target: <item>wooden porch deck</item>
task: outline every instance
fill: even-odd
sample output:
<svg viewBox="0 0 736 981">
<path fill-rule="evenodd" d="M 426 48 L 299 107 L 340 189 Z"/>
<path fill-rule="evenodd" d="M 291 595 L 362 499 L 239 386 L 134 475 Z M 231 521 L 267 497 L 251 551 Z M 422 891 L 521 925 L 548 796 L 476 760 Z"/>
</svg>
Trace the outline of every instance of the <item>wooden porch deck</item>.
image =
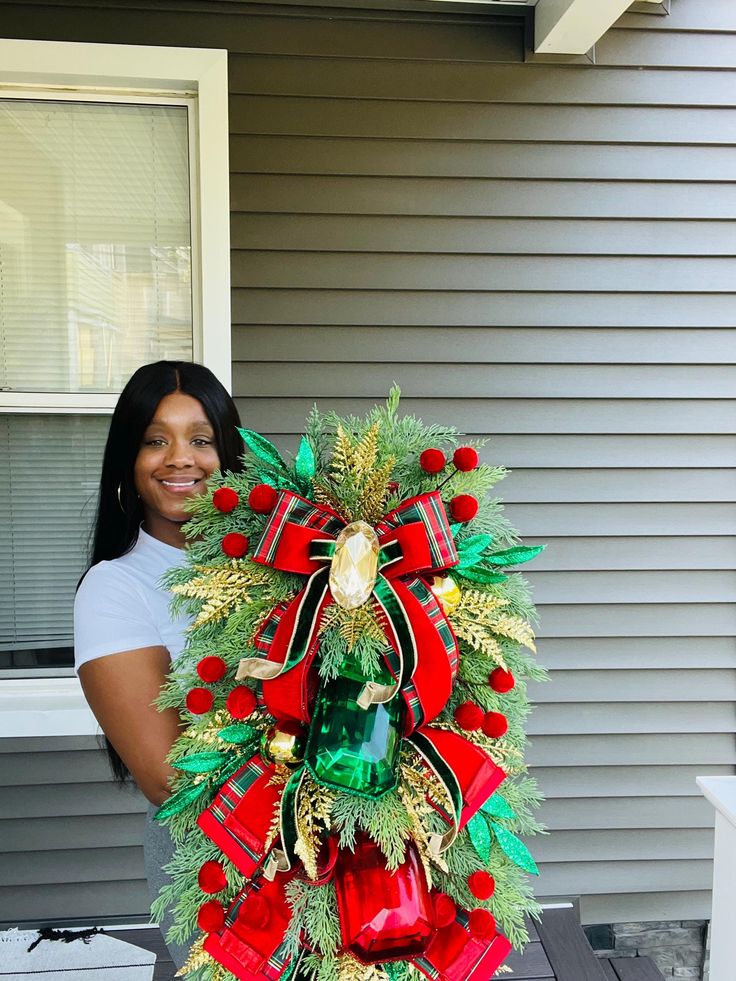
<svg viewBox="0 0 736 981">
<path fill-rule="evenodd" d="M 514 973 L 498 975 L 500 979 L 524 981 L 662 981 L 663 977 L 652 961 L 646 957 L 632 957 L 601 959 L 595 956 L 572 909 L 550 909 L 544 912 L 543 922 L 527 921 L 530 939 L 523 956 L 514 950 L 504 962 Z M 108 934 L 156 953 L 157 957 L 153 981 L 173 981 L 175 970 L 159 929 L 142 928 L 117 932 L 107 929 Z"/>
</svg>

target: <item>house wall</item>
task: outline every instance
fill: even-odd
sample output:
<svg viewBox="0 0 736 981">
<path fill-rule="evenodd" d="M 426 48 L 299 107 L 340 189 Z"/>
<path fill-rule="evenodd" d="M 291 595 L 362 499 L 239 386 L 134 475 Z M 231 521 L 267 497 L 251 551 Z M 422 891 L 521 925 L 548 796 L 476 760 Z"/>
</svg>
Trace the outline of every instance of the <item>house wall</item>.
<svg viewBox="0 0 736 981">
<path fill-rule="evenodd" d="M 547 800 L 540 815 L 553 833 L 532 842 L 542 870 L 536 889 L 539 899 L 580 896 L 583 923 L 695 919 L 709 916 L 713 817 L 694 784 L 698 773 L 732 774 L 735 758 L 733 430 L 734 280 L 736 14 L 728 0 L 673 0 L 670 16 L 627 14 L 595 47 L 595 63 L 584 57 L 526 60 L 522 20 L 486 14 L 476 6 L 417 10 L 301 7 L 224 2 L 0 3 L 1 32 L 7 36 L 64 40 L 227 47 L 230 52 L 234 392 L 245 423 L 290 447 L 312 402 L 360 413 L 399 381 L 405 409 L 491 438 L 484 458 L 514 471 L 499 487 L 510 518 L 528 543 L 546 542 L 549 548 L 528 568 L 541 618 L 538 658 L 551 669 L 551 683 L 534 687 L 529 758 Z M 3 843 L 0 921 L 131 919 L 148 911 L 141 852 L 144 800 L 113 789 L 93 739 L 0 742 L 0 839 Z"/>
</svg>

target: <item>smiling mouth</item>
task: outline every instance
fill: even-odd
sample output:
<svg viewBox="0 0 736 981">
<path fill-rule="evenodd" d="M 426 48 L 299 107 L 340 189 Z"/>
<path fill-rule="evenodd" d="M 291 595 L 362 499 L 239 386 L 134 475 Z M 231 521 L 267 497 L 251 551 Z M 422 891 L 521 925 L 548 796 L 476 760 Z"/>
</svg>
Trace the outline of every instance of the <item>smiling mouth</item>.
<svg viewBox="0 0 736 981">
<path fill-rule="evenodd" d="M 193 479 L 188 481 L 174 481 L 160 480 L 161 483 L 168 488 L 185 489 L 190 488 L 196 484 L 199 480 Z"/>
</svg>

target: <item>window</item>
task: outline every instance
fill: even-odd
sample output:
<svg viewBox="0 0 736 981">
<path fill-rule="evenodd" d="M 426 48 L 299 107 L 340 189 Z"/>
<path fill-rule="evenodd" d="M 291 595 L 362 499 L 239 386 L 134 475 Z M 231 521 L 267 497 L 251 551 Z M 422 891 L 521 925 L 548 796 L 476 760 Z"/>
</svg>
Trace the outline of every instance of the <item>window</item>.
<svg viewBox="0 0 736 981">
<path fill-rule="evenodd" d="M 31 693 L 32 681 L 47 676 L 42 690 L 74 696 L 68 706 L 78 721 L 81 692 L 73 672 L 72 611 L 75 586 L 84 567 L 109 416 L 125 381 L 140 364 L 166 357 L 203 361 L 230 387 L 230 358 L 226 52 L 0 40 L 0 339 L 0 449 L 6 463 L 0 471 L 0 666 L 4 695 Z M 37 733 L 68 732 L 67 720 Z"/>
</svg>

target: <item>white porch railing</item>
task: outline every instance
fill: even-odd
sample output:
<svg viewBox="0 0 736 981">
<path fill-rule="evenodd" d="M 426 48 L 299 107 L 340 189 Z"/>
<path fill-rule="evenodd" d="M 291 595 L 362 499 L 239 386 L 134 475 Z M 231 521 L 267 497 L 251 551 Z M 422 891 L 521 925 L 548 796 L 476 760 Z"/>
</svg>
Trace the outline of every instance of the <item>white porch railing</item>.
<svg viewBox="0 0 736 981">
<path fill-rule="evenodd" d="M 715 833 L 714 866 L 710 946 L 710 981 L 732 981 L 736 975 L 735 961 L 736 887 L 736 776 L 698 776 L 696 781 L 702 792 L 715 808 Z"/>
</svg>

